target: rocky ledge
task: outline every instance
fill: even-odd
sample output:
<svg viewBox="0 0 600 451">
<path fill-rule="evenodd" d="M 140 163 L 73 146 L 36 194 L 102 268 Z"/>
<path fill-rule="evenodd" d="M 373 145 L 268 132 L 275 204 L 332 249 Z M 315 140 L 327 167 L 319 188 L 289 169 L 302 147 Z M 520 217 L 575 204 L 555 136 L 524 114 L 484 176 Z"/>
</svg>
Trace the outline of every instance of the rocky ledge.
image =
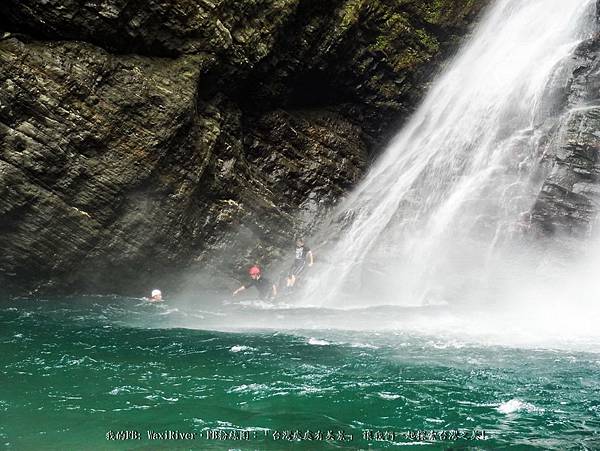
<svg viewBox="0 0 600 451">
<path fill-rule="evenodd" d="M 166 288 L 181 287 L 182 279 L 202 285 L 198 273 L 210 278 L 210 286 L 225 286 L 251 262 L 271 263 L 284 255 L 294 234 L 311 232 L 324 214 L 364 173 L 369 160 L 416 104 L 440 63 L 452 52 L 486 2 L 482 0 L 146 0 L 107 0 L 83 2 L 72 0 L 4 0 L 0 9 L 0 291 L 25 294 L 36 291 L 138 293 L 157 283 Z"/>
</svg>

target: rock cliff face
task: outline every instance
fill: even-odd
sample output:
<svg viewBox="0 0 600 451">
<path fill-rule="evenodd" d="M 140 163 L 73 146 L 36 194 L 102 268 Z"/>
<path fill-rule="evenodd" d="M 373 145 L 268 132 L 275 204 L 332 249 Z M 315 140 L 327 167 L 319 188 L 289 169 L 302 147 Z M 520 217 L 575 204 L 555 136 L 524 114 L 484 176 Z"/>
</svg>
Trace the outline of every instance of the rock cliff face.
<svg viewBox="0 0 600 451">
<path fill-rule="evenodd" d="M 480 0 L 103 0 L 83 2 L 72 0 L 4 0 L 0 10 L 0 291 L 19 293 L 45 289 L 66 292 L 138 292 L 151 284 L 176 287 L 185 273 L 223 274 L 223 281 L 211 280 L 211 285 L 227 284 L 251 262 L 268 264 L 283 255 L 295 233 L 309 233 L 330 206 L 363 176 L 367 163 L 414 106 L 440 62 L 454 49 L 486 1 Z"/>
<path fill-rule="evenodd" d="M 576 51 L 571 62 L 572 69 L 567 79 L 561 109 L 568 112 L 566 119 L 557 132 L 561 139 L 557 151 L 547 154 L 546 159 L 551 168 L 533 211 L 532 219 L 545 235 L 564 237 L 568 236 L 581 237 L 590 234 L 600 203 L 600 39 L 598 35 L 582 43 Z"/>
</svg>

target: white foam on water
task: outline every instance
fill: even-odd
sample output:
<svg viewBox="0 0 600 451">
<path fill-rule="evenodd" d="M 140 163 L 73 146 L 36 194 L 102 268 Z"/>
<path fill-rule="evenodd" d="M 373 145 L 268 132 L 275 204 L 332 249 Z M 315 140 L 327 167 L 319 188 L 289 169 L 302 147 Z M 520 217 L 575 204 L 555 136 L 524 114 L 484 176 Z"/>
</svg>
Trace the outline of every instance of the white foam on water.
<svg viewBox="0 0 600 451">
<path fill-rule="evenodd" d="M 146 390 L 139 388 L 141 387 L 136 387 L 127 385 L 125 386 L 116 387 L 108 393 L 111 395 L 118 395 L 122 393 L 138 393 L 143 392 Z"/>
<path fill-rule="evenodd" d="M 396 394 L 394 394 L 386 392 L 381 392 L 377 394 L 381 399 L 388 400 L 395 400 L 400 398 L 403 396 Z"/>
<path fill-rule="evenodd" d="M 331 345 L 331 343 L 325 340 L 310 337 L 307 342 L 309 345 L 320 346 L 326 346 Z"/>
<path fill-rule="evenodd" d="M 518 399 L 512 399 L 508 401 L 500 404 L 496 409 L 499 412 L 505 414 L 510 414 L 523 411 L 529 413 L 543 413 L 544 409 L 537 408 L 533 404 L 522 401 Z"/>
<path fill-rule="evenodd" d="M 377 346 L 366 343 L 352 343 L 351 342 L 350 347 L 354 348 L 373 349 L 379 349 L 379 347 Z"/>
<path fill-rule="evenodd" d="M 257 351 L 257 349 L 249 346 L 241 345 L 235 345 L 230 348 L 229 351 L 234 353 L 243 352 L 252 352 Z"/>
<path fill-rule="evenodd" d="M 255 384 L 245 384 L 231 388 L 227 393 L 246 393 L 250 392 L 255 394 L 265 392 L 270 390 L 269 386 L 264 384 L 259 384 L 253 383 Z"/>
</svg>

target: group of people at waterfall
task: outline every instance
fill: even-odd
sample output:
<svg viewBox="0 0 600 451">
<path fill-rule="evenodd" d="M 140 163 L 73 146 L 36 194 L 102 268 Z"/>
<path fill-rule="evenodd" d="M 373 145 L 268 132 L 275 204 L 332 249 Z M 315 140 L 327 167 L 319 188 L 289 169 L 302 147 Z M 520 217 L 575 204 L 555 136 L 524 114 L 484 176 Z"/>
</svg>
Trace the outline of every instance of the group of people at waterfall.
<svg viewBox="0 0 600 451">
<path fill-rule="evenodd" d="M 298 238 L 296 241 L 294 260 L 287 274 L 285 290 L 289 293 L 293 290 L 298 279 L 308 264 L 309 267 L 314 264 L 314 259 L 313 254 L 310 248 L 306 246 L 302 238 Z M 233 292 L 233 296 L 253 286 L 257 288 L 261 299 L 274 299 L 278 294 L 277 284 L 263 276 L 261 268 L 255 264 L 248 270 L 250 281 L 246 282 Z"/>
<path fill-rule="evenodd" d="M 293 262 L 287 274 L 285 285 L 284 289 L 285 293 L 291 293 L 294 289 L 299 278 L 307 266 L 310 267 L 314 264 L 314 258 L 312 250 L 306 245 L 303 238 L 297 238 L 295 242 L 295 252 Z M 278 284 L 273 282 L 268 278 L 263 276 L 263 272 L 258 264 L 254 264 L 249 268 L 248 273 L 250 280 L 246 282 L 234 291 L 231 295 L 235 296 L 239 293 L 254 286 L 257 290 L 261 299 L 275 299 L 278 295 Z M 150 297 L 146 299 L 151 302 L 163 302 L 162 293 L 159 289 L 153 289 Z"/>
</svg>

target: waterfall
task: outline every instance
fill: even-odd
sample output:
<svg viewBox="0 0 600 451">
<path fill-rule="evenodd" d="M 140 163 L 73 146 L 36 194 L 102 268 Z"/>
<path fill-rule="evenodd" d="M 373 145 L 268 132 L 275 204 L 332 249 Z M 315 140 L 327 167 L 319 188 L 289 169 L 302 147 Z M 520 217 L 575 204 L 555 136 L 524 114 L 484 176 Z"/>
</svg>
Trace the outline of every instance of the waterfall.
<svg viewBox="0 0 600 451">
<path fill-rule="evenodd" d="M 522 232 L 530 227 L 530 212 L 542 185 L 547 170 L 543 163 L 543 156 L 561 143 L 560 127 L 566 113 L 560 109 L 560 96 L 572 67 L 568 63 L 574 48 L 593 31 L 594 0 L 497 0 L 463 48 L 433 86 L 420 106 L 360 184 L 341 205 L 325 233 L 335 243 L 327 252 L 318 277 L 308 283 L 307 301 L 334 307 L 377 304 L 416 305 L 443 303 L 485 295 L 501 286 L 500 280 L 518 278 L 536 257 L 531 250 L 536 246 Z"/>
</svg>

